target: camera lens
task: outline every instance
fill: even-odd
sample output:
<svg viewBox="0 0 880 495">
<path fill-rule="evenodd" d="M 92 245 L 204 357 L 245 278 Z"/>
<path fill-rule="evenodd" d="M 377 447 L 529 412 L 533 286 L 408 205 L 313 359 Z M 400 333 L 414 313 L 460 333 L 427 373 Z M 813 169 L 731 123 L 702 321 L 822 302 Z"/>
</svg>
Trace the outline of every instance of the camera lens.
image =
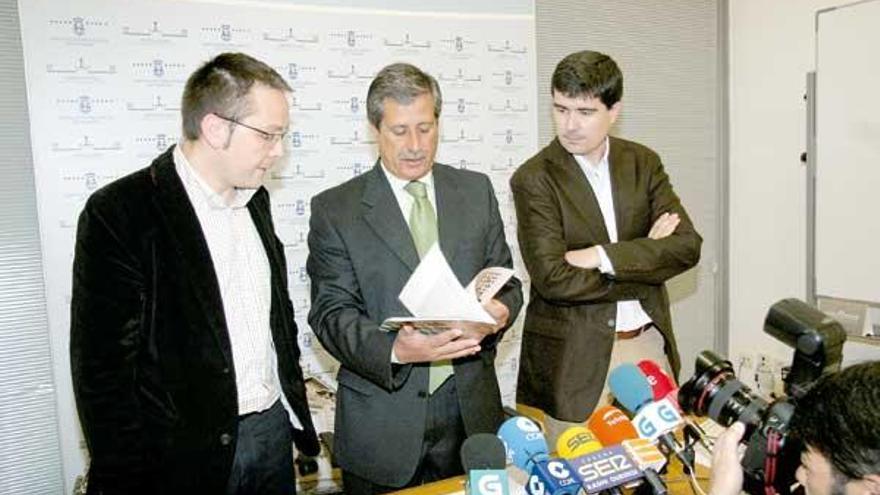
<svg viewBox="0 0 880 495">
<path fill-rule="evenodd" d="M 761 418 L 768 405 L 766 401 L 752 392 L 749 388 L 737 379 L 731 363 L 710 351 L 702 351 L 697 358 L 695 375 L 679 389 L 679 402 L 685 412 L 699 416 L 708 416 L 723 426 L 728 426 L 737 420 L 752 426 L 760 424 Z"/>
</svg>

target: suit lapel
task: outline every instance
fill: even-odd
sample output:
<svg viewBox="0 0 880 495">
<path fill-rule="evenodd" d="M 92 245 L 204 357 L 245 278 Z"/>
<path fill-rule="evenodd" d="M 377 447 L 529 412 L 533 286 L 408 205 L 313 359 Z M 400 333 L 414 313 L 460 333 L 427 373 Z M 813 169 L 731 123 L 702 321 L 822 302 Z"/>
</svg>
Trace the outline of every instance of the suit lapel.
<svg viewBox="0 0 880 495">
<path fill-rule="evenodd" d="M 548 169 L 557 184 L 562 195 L 566 198 L 568 203 L 581 218 L 598 244 L 608 243 L 610 240 L 595 193 L 574 157 L 563 148 L 557 138 L 550 145 L 551 149 L 550 158 L 553 164 Z"/>
<path fill-rule="evenodd" d="M 633 186 L 636 180 L 633 164 L 622 151 L 621 143 L 616 138 L 610 137 L 609 142 L 610 149 L 609 154 L 609 161 L 610 177 L 618 240 L 626 240 L 631 238 L 628 231 L 631 225 L 630 219 L 632 208 L 632 202 L 633 196 L 630 190 L 625 187 L 626 185 Z"/>
<path fill-rule="evenodd" d="M 458 247 L 462 245 L 460 241 L 464 238 L 462 226 L 462 220 L 468 218 L 467 204 L 472 204 L 455 188 L 449 170 L 445 165 L 435 164 L 433 171 L 434 187 L 435 191 L 439 241 L 441 249 L 447 259 L 451 263 L 455 256 Z"/>
<path fill-rule="evenodd" d="M 231 348 L 226 329 L 226 324 L 221 294 L 209 249 L 198 219 L 175 168 L 172 152 L 173 147 L 153 162 L 150 172 L 155 186 L 154 207 L 159 212 L 166 227 L 168 238 L 180 257 L 177 264 L 183 270 L 196 298 L 200 302 L 203 312 L 209 323 L 219 348 L 223 351 L 224 358 L 231 364 Z"/>
<path fill-rule="evenodd" d="M 367 172 L 368 176 L 362 199 L 364 210 L 363 218 L 390 250 L 411 270 L 415 270 L 419 262 L 419 258 L 408 227 L 392 190 L 381 168 L 378 159 L 373 169 Z"/>
</svg>

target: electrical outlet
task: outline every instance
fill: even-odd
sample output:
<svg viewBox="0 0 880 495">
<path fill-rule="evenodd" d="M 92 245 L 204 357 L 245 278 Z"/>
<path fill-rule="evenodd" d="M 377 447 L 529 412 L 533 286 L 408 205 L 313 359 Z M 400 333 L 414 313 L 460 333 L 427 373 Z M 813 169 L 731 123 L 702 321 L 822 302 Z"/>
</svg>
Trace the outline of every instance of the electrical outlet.
<svg viewBox="0 0 880 495">
<path fill-rule="evenodd" d="M 751 354 L 743 353 L 738 355 L 734 362 L 735 363 L 735 367 L 734 371 L 737 377 L 740 381 L 751 389 L 755 389 L 755 359 Z"/>
<path fill-rule="evenodd" d="M 776 379 L 776 374 L 773 365 L 773 359 L 765 355 L 759 353 L 757 357 L 757 364 L 755 368 L 754 374 L 756 386 L 756 391 L 763 396 L 768 397 L 774 392 Z"/>
</svg>

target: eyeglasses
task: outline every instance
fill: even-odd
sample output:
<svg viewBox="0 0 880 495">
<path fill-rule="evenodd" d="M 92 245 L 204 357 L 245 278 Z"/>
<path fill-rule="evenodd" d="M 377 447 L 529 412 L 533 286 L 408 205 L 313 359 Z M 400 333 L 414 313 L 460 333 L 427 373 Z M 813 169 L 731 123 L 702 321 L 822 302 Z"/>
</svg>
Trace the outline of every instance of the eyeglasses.
<svg viewBox="0 0 880 495">
<path fill-rule="evenodd" d="M 229 118 L 215 113 L 214 115 L 223 120 L 246 128 L 255 132 L 264 140 L 266 145 L 273 145 L 284 139 L 287 135 L 288 131 L 277 133 L 269 132 L 264 130 L 241 122 L 235 119 Z"/>
</svg>

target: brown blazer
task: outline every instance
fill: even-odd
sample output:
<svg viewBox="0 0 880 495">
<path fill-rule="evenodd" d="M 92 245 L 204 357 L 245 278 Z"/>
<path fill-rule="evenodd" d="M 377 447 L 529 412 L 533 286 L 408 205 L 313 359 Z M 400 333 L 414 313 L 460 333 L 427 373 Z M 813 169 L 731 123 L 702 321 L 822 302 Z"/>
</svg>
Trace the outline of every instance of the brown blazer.
<svg viewBox="0 0 880 495">
<path fill-rule="evenodd" d="M 610 242 L 596 197 L 574 157 L 555 140 L 519 168 L 510 180 L 518 221 L 518 237 L 522 256 L 531 278 L 531 291 L 525 319 L 517 393 L 517 402 L 542 409 L 555 418 L 571 421 L 584 421 L 598 401 L 608 370 L 615 330 L 616 301 L 637 299 L 665 338 L 665 351 L 676 375 L 681 367 L 671 323 L 668 296 L 663 282 L 697 264 L 700 256 L 701 239 L 670 183 L 657 154 L 641 144 L 611 137 L 609 159 L 619 242 Z M 602 245 L 615 270 L 614 277 L 572 266 L 563 260 L 565 251 Z M 682 220 L 673 234 L 659 241 L 646 237 L 654 221 L 664 212 L 676 212 Z"/>
</svg>

